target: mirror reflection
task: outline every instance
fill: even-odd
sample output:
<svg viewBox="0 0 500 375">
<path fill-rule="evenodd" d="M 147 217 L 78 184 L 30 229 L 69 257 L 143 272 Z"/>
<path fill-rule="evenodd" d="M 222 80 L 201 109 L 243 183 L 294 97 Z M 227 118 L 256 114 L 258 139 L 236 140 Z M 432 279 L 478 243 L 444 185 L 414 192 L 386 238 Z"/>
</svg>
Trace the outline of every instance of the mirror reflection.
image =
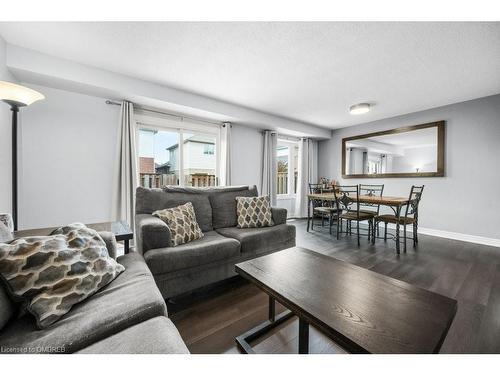
<svg viewBox="0 0 500 375">
<path fill-rule="evenodd" d="M 438 125 L 424 128 L 406 131 L 401 131 L 401 129 L 369 135 L 349 138 L 344 140 L 344 176 L 365 175 L 395 175 L 436 174 L 440 173 L 439 158 L 440 137 Z"/>
</svg>

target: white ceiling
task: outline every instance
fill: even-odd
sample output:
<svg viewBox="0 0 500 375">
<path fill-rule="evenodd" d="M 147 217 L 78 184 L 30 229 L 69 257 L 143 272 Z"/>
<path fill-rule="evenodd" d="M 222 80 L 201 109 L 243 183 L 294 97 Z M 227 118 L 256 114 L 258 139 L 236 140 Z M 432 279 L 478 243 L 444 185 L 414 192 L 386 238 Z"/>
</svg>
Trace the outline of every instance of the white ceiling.
<svg viewBox="0 0 500 375">
<path fill-rule="evenodd" d="M 208 96 L 303 122 L 331 128 L 342 127 L 500 93 L 500 23 L 276 23 L 63 23 L 16 23 L 0 23 L 0 35 L 9 43 L 92 66 Z M 365 115 L 353 116 L 348 113 L 348 106 L 361 102 L 375 103 L 373 111 Z"/>
</svg>

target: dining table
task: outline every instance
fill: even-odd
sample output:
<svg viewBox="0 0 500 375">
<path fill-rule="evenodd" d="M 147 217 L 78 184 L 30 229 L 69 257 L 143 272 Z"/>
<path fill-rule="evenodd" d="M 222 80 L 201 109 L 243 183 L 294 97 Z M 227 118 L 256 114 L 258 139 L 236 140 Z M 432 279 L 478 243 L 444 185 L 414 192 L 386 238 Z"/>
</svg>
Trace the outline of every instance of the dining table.
<svg viewBox="0 0 500 375">
<path fill-rule="evenodd" d="M 397 254 L 400 254 L 400 220 L 402 207 L 408 205 L 410 201 L 409 197 L 380 196 L 375 194 L 371 195 L 360 195 L 356 198 L 355 196 L 349 197 L 354 202 L 358 202 L 361 204 L 379 205 L 388 207 L 392 209 L 397 219 L 396 222 L 396 234 L 395 232 L 396 248 Z M 324 192 L 322 193 L 314 193 L 308 194 L 307 225 L 307 232 L 309 232 L 310 221 L 311 217 L 311 204 L 315 200 L 335 202 L 335 194 L 332 192 Z"/>
</svg>

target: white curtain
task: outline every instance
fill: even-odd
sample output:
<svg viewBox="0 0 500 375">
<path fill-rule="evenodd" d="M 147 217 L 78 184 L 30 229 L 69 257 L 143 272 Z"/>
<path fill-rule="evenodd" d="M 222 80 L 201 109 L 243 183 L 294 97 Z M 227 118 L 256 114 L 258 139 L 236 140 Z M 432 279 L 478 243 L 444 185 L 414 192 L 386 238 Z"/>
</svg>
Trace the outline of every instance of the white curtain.
<svg viewBox="0 0 500 375">
<path fill-rule="evenodd" d="M 220 135 L 220 171 L 219 182 L 221 186 L 230 186 L 231 184 L 231 124 L 227 122 L 222 124 Z"/>
<path fill-rule="evenodd" d="M 262 175 L 261 184 L 261 195 L 267 195 L 270 197 L 271 205 L 275 207 L 277 199 L 277 134 L 274 132 L 265 130 L 263 134 L 264 138 Z"/>
<path fill-rule="evenodd" d="M 121 105 L 121 111 L 119 127 L 117 138 L 117 152 L 115 164 L 115 173 L 112 202 L 112 215 L 115 220 L 125 220 L 134 229 L 135 197 L 135 192 L 138 185 L 137 163 L 136 142 L 136 134 L 133 103 L 123 101 Z"/>
<path fill-rule="evenodd" d="M 298 178 L 296 200 L 295 208 L 296 208 L 295 217 L 307 217 L 307 203 L 308 205 L 307 195 L 309 192 L 309 183 L 318 183 L 318 142 L 310 139 L 301 139 L 299 143 L 298 172 Z"/>
</svg>

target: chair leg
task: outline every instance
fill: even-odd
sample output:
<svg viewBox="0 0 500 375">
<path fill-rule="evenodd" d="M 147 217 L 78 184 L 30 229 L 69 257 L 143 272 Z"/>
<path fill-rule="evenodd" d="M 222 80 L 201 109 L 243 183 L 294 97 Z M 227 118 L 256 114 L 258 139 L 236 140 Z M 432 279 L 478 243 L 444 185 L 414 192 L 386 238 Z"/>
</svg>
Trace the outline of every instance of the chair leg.
<svg viewBox="0 0 500 375">
<path fill-rule="evenodd" d="M 371 242 L 372 225 L 372 220 L 368 220 L 368 227 L 369 225 L 368 232 L 368 242 Z"/>
<path fill-rule="evenodd" d="M 337 240 L 341 239 L 340 238 L 339 234 L 339 230 L 342 224 L 340 224 L 340 227 L 338 222 L 337 221 L 337 233 L 336 231 L 337 236 Z M 338 218 L 338 221 L 340 221 L 340 223 L 342 223 L 342 219 Z"/>
<path fill-rule="evenodd" d="M 377 238 L 380 234 L 379 233 L 379 223 L 377 220 L 376 225 L 376 232 Z"/>
<path fill-rule="evenodd" d="M 415 249 L 416 245 L 416 229 L 417 231 L 415 223 L 413 223 L 413 246 Z"/>
<path fill-rule="evenodd" d="M 311 216 L 311 230 L 314 230 L 314 217 L 315 215 L 314 210 L 313 208 L 313 212 Z"/>
<path fill-rule="evenodd" d="M 357 221 L 356 224 L 357 222 L 356 230 L 357 228 L 357 242 L 359 248 L 360 245 L 360 238 L 359 223 L 361 222 Z"/>
<path fill-rule="evenodd" d="M 331 236 L 332 233 L 332 227 L 333 215 L 331 212 L 329 215 L 329 232 Z"/>
<path fill-rule="evenodd" d="M 385 230 L 384 237 L 384 241 L 387 241 L 387 230 L 388 224 L 389 223 L 385 222 Z"/>
<path fill-rule="evenodd" d="M 406 254 L 406 241 L 407 243 L 406 238 L 407 236 L 406 225 L 404 225 L 404 231 L 403 229 L 404 235 L 404 251 Z"/>
</svg>

